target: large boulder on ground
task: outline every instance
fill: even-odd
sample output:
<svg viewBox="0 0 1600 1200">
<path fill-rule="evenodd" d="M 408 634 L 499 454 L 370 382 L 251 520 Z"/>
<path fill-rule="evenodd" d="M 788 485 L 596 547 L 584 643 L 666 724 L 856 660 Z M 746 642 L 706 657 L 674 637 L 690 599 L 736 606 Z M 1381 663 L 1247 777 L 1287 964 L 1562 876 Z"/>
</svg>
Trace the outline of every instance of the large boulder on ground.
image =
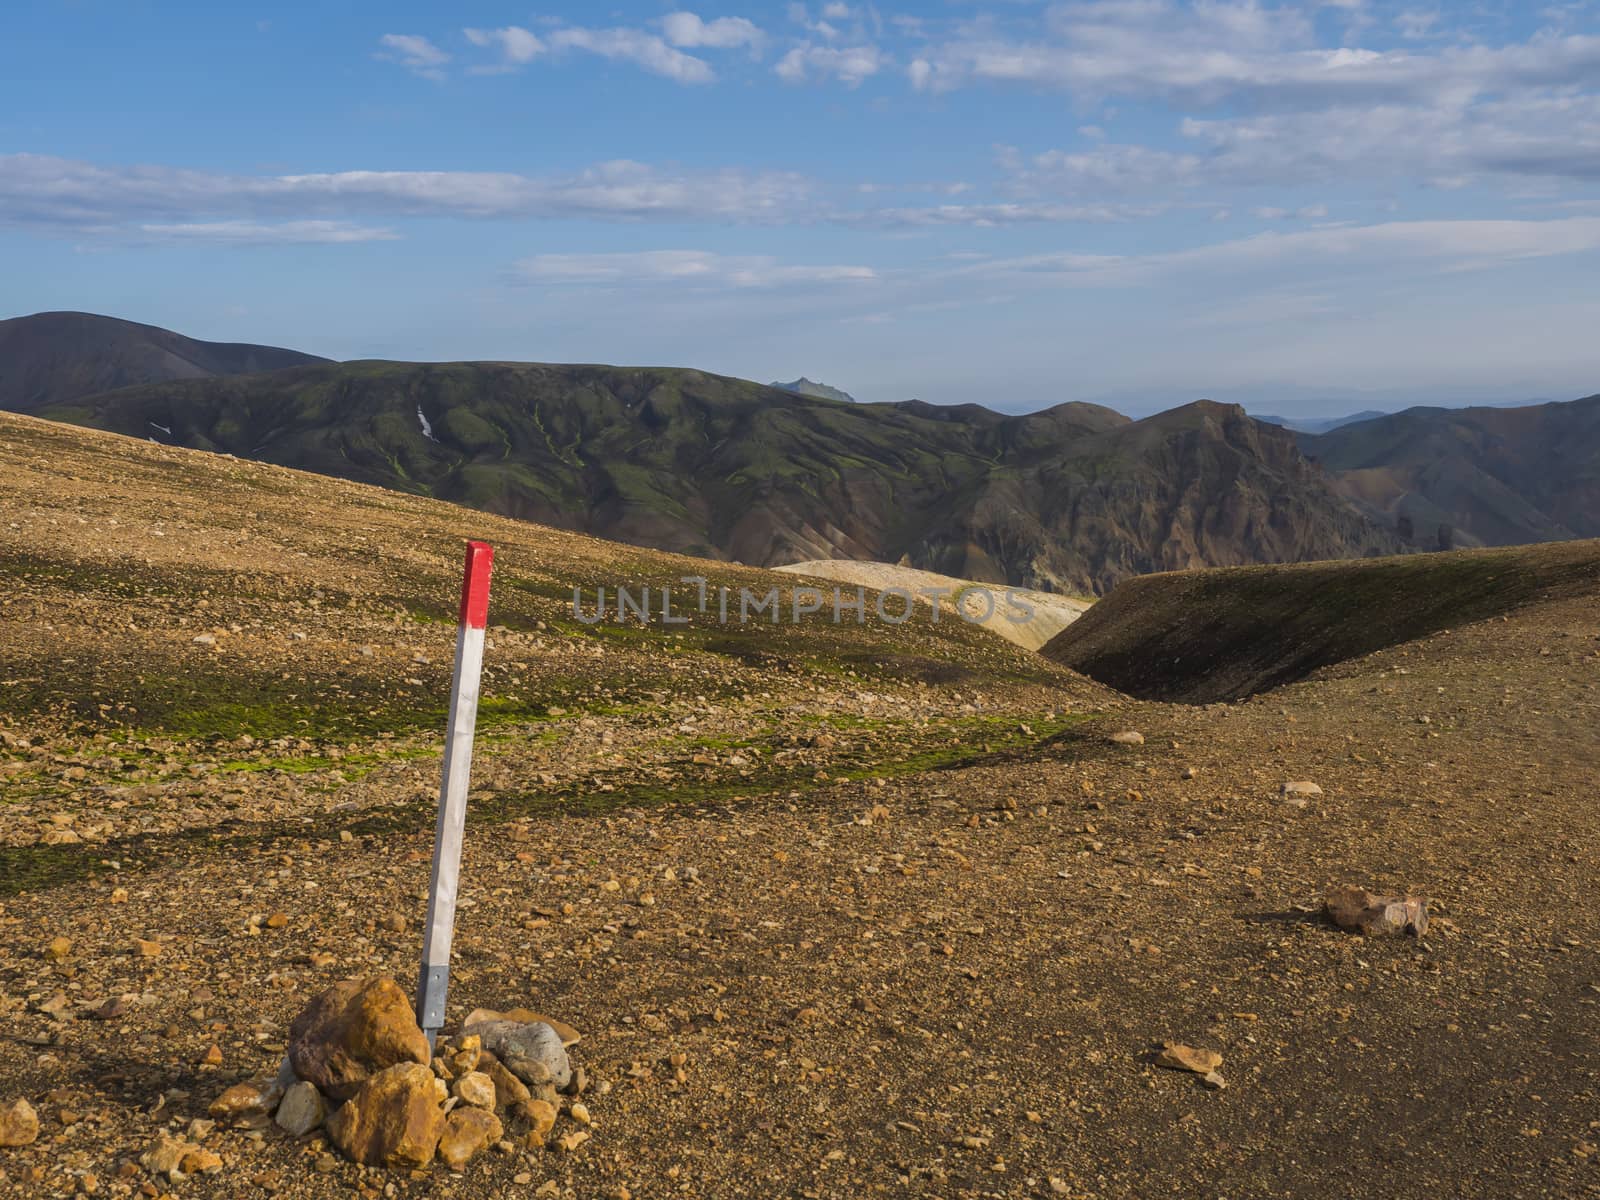
<svg viewBox="0 0 1600 1200">
<path fill-rule="evenodd" d="M 502 1121 L 491 1111 L 480 1107 L 460 1106 L 448 1113 L 438 1145 L 438 1155 L 452 1170 L 459 1170 L 467 1164 L 471 1158 L 501 1138 L 503 1131 Z"/>
<path fill-rule="evenodd" d="M 27 1100 L 20 1098 L 0 1104 L 0 1147 L 15 1147 L 30 1144 L 37 1139 L 40 1127 L 36 1112 Z"/>
<path fill-rule="evenodd" d="M 427 1066 L 409 1062 L 390 1066 L 367 1079 L 352 1098 L 335 1112 L 327 1123 L 327 1132 L 336 1146 L 350 1159 L 367 1165 L 406 1168 L 424 1167 L 432 1161 L 444 1126 L 446 1087 Z"/>
<path fill-rule="evenodd" d="M 1367 935 L 1409 933 L 1420 937 L 1426 933 L 1429 922 L 1426 901 L 1420 897 L 1376 894 L 1359 887 L 1344 885 L 1331 890 L 1324 901 L 1327 916 L 1342 929 Z"/>
<path fill-rule="evenodd" d="M 392 1066 L 410 1062 L 426 1066 L 431 1060 L 431 1048 L 415 1017 L 410 999 L 392 978 L 378 977 L 343 981 L 314 999 L 290 1026 L 289 1058 L 295 1074 L 335 1099 L 351 1099 L 369 1077 Z"/>
<path fill-rule="evenodd" d="M 566 1087 L 572 1076 L 571 1066 L 560 1036 L 550 1025 L 542 1022 L 524 1023 L 501 1019 L 480 1022 L 466 1027 L 462 1033 L 478 1036 L 484 1049 L 496 1057 L 512 1074 L 533 1087 L 552 1082 L 557 1089 Z"/>
</svg>

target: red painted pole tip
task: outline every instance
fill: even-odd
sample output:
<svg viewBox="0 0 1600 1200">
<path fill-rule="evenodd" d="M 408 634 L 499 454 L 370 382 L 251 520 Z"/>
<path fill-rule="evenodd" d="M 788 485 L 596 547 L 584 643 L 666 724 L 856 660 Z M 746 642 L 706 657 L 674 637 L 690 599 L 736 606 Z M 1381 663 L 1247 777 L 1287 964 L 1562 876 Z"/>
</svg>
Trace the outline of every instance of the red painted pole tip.
<svg viewBox="0 0 1600 1200">
<path fill-rule="evenodd" d="M 477 629 L 486 628 L 493 550 L 489 544 L 479 541 L 469 541 L 467 545 L 459 619 L 461 624 Z"/>
</svg>

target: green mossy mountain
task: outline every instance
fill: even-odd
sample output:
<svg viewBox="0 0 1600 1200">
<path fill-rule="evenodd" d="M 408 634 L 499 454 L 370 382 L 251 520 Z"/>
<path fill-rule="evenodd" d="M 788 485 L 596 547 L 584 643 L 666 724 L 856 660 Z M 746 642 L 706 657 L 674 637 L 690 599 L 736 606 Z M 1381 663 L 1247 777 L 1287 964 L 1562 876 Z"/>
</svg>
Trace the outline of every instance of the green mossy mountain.
<svg viewBox="0 0 1600 1200">
<path fill-rule="evenodd" d="M 0 410 L 32 414 L 44 406 L 122 387 L 162 381 L 262 372 L 328 360 L 296 351 L 244 343 L 216 343 L 197 340 L 157 327 L 83 312 L 46 312 L 0 321 Z"/>
<path fill-rule="evenodd" d="M 1240 408 L 1201 401 L 1139 422 L 1089 404 L 1065 404 L 1037 413 L 1009 417 L 978 406 L 843 403 L 691 370 L 478 362 L 437 364 L 362 361 L 311 365 L 263 374 L 155 383 L 45 407 L 41 416 L 358 480 L 634 544 L 765 566 L 832 556 L 898 562 L 964 578 L 1076 593 L 1098 593 L 1131 574 L 1183 567 L 1368 555 L 1396 549 L 1394 538 L 1354 510 L 1298 452 L 1291 432 L 1250 420 Z"/>
</svg>

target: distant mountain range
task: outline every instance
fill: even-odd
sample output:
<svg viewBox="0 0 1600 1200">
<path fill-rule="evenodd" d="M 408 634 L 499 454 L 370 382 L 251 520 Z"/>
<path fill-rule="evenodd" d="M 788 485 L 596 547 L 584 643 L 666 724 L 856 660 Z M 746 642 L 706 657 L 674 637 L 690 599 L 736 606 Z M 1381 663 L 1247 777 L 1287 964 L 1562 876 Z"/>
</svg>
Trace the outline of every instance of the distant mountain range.
<svg viewBox="0 0 1600 1200">
<path fill-rule="evenodd" d="M 1361 556 L 1414 548 L 1600 535 L 1600 399 L 1512 409 L 1417 409 L 1304 434 L 1251 418 L 1240 407 L 1200 401 L 1135 422 L 1103 406 L 1074 403 L 1015 417 L 974 405 L 861 404 L 684 369 L 502 363 L 329 362 L 286 350 L 196 342 L 146 326 L 72 313 L 0 321 L 0 408 L 341 476 L 645 546 L 771 566 L 828 556 L 898 563 L 949 575 L 1071 593 L 1100 593 L 1127 575 L 1187 567 Z M 99 380 L 134 381 L 139 385 L 96 391 Z"/>
<path fill-rule="evenodd" d="M 1339 491 L 1373 519 L 1395 528 L 1406 544 L 1426 550 L 1445 545 L 1502 545 L 1600 536 L 1600 394 L 1576 401 L 1511 407 L 1415 408 L 1317 434 L 1297 435 L 1302 451 L 1326 468 Z"/>
<path fill-rule="evenodd" d="M 791 382 L 774 382 L 770 386 L 797 394 L 844 402 L 855 403 L 855 398 L 848 393 L 832 386 L 809 380 L 803 376 Z"/>
<path fill-rule="evenodd" d="M 1350 424 L 1373 419 L 1388 415 L 1380 410 L 1368 410 L 1344 416 L 1331 418 L 1291 418 L 1269 415 L 1250 414 L 1254 419 L 1273 424 L 1301 433 L 1323 433 Z"/>
</svg>

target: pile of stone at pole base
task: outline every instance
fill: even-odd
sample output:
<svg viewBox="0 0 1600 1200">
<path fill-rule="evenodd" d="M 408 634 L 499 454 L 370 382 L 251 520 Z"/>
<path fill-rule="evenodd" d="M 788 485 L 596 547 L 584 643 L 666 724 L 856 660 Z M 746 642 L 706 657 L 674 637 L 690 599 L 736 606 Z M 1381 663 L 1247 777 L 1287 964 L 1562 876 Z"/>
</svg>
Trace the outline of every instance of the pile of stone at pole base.
<svg viewBox="0 0 1600 1200">
<path fill-rule="evenodd" d="M 330 1144 L 356 1163 L 401 1170 L 422 1170 L 437 1159 L 457 1171 L 486 1148 L 542 1148 L 552 1141 L 570 1151 L 589 1137 L 587 1107 L 578 1099 L 587 1084 L 581 1067 L 573 1068 L 566 1051 L 580 1036 L 561 1022 L 525 1010 L 472 1012 L 455 1036 L 441 1040 L 432 1054 L 406 994 L 391 977 L 342 981 L 313 1000 L 292 1022 L 287 1054 L 276 1078 L 233 1085 L 210 1106 L 210 1117 L 227 1126 L 260 1129 L 273 1124 L 289 1137 L 304 1138 L 320 1130 Z M 575 1127 L 558 1137 L 554 1130 L 564 1111 Z"/>
</svg>

